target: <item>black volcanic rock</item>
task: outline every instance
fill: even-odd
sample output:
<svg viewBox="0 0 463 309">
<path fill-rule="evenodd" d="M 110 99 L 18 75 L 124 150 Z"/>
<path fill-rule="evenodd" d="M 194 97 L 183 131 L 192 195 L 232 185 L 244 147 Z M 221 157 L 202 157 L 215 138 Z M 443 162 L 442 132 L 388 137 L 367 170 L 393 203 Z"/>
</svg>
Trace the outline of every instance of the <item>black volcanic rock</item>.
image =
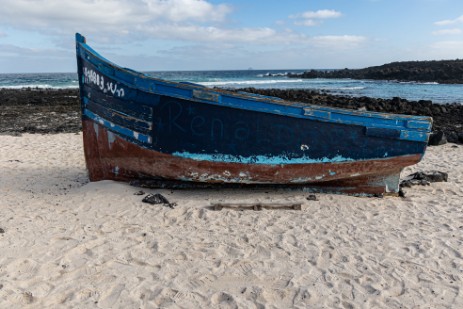
<svg viewBox="0 0 463 309">
<path fill-rule="evenodd" d="M 25 88 L 23 89 L 0 89 L 0 133 L 46 133 L 77 132 L 81 131 L 81 114 L 78 89 L 51 89 Z"/>
<path fill-rule="evenodd" d="M 288 74 L 289 77 L 306 78 L 344 78 L 361 79 L 384 80 L 412 81 L 423 82 L 434 82 L 450 84 L 463 84 L 463 59 L 456 60 L 421 61 L 395 62 L 378 66 L 369 67 L 361 69 L 349 69 L 324 71 L 320 70 L 313 70 L 307 71 L 301 74 Z"/>
<path fill-rule="evenodd" d="M 432 133 L 429 139 L 429 140 L 428 144 L 431 146 L 437 146 L 442 145 L 447 143 L 447 139 L 445 133 L 441 131 L 436 131 Z"/>
<path fill-rule="evenodd" d="M 400 183 L 400 187 L 410 187 L 416 185 L 428 185 L 432 182 L 447 182 L 448 180 L 448 174 L 444 172 L 438 171 L 431 171 L 427 172 L 417 172 L 409 175 L 405 177 L 403 181 Z"/>
</svg>

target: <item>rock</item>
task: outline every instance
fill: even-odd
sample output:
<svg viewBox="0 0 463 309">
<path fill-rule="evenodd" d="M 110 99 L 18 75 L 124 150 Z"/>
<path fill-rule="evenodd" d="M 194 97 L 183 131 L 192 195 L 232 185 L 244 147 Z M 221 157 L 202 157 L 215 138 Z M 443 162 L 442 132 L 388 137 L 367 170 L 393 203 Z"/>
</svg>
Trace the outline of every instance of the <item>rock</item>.
<svg viewBox="0 0 463 309">
<path fill-rule="evenodd" d="M 432 146 L 436 146 L 446 144 L 447 142 L 446 136 L 445 135 L 443 131 L 437 131 L 432 133 L 429 139 L 428 145 Z"/>
<path fill-rule="evenodd" d="M 413 175 L 415 179 L 421 180 L 425 180 L 431 182 L 447 182 L 448 178 L 448 174 L 444 172 L 436 171 L 431 171 L 429 172 L 417 172 L 410 175 Z"/>
<path fill-rule="evenodd" d="M 459 141 L 459 137 L 457 133 L 453 131 L 452 132 L 448 132 L 448 134 L 446 134 L 446 136 L 447 142 L 452 143 L 458 143 Z"/>
<path fill-rule="evenodd" d="M 411 180 L 406 180 L 400 183 L 400 187 L 402 188 L 406 187 L 408 188 L 417 185 L 425 186 L 430 185 L 430 182 L 429 182 L 425 180 L 409 179 Z"/>
<path fill-rule="evenodd" d="M 312 195 L 309 195 L 306 199 L 310 201 L 317 201 L 317 199 L 316 195 L 310 194 Z"/>
<path fill-rule="evenodd" d="M 431 107 L 432 105 L 432 101 L 430 100 L 420 100 L 417 102 L 423 106 L 427 107 Z"/>
<path fill-rule="evenodd" d="M 171 203 L 162 195 L 158 193 L 156 194 L 149 194 L 143 198 L 142 202 L 152 204 L 163 204 L 171 208 L 175 208 L 173 207 L 177 205 L 175 203 Z"/>
<path fill-rule="evenodd" d="M 459 143 L 463 143 L 463 131 L 461 132 L 459 132 L 458 135 L 458 141 Z"/>
<path fill-rule="evenodd" d="M 463 71 L 463 59 L 457 59 L 455 60 L 425 61 L 417 61 L 395 62 L 377 66 L 360 69 L 347 69 L 325 71 L 323 70 L 315 70 L 307 71 L 301 74 L 291 74 L 287 77 L 296 78 L 342 78 L 388 80 L 411 81 L 433 82 L 446 83 L 453 84 L 451 83 L 463 84 L 463 80 L 461 72 Z"/>
<path fill-rule="evenodd" d="M 405 193 L 402 189 L 402 188 L 403 187 L 399 188 L 399 194 L 398 192 L 399 197 L 404 198 L 405 198 Z"/>
<path fill-rule="evenodd" d="M 435 182 L 447 182 L 448 178 L 448 174 L 444 172 L 438 171 L 430 171 L 428 172 L 417 172 L 409 175 L 400 183 L 400 187 L 410 187 L 416 185 L 430 185 L 430 183 Z"/>
</svg>

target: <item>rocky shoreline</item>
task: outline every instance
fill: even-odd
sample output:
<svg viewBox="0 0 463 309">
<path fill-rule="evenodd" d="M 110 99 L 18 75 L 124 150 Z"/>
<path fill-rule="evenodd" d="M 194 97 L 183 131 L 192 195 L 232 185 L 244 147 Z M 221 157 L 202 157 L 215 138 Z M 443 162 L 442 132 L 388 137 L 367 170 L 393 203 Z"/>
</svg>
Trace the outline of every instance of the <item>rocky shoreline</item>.
<svg viewBox="0 0 463 309">
<path fill-rule="evenodd" d="M 27 88 L 23 89 L 0 89 L 0 134 L 41 133 L 69 133 L 81 131 L 81 121 L 79 97 L 78 89 L 46 89 Z M 430 101 L 423 100 L 417 101 L 410 101 L 396 97 L 390 100 L 365 97 L 353 97 L 334 95 L 328 93 L 308 90 L 291 90 L 246 88 L 238 90 L 278 97 L 286 100 L 328 106 L 401 114 L 432 116 L 434 120 L 433 129 L 438 139 L 437 143 L 442 143 L 445 139 L 449 142 L 463 144 L 463 105 L 455 103 L 451 104 L 434 104 Z"/>
<path fill-rule="evenodd" d="M 288 74 L 288 77 L 299 78 L 346 78 L 359 79 L 382 80 L 414 81 L 417 82 L 433 82 L 449 84 L 463 84 L 463 60 L 458 59 L 456 60 L 422 61 L 395 62 L 387 64 L 359 69 L 327 70 L 312 70 L 299 74 Z"/>
<path fill-rule="evenodd" d="M 0 134 L 41 133 L 70 133 L 82 131 L 81 122 L 81 116 L 78 89 L 47 89 L 25 88 L 23 89 L 0 89 Z"/>
</svg>

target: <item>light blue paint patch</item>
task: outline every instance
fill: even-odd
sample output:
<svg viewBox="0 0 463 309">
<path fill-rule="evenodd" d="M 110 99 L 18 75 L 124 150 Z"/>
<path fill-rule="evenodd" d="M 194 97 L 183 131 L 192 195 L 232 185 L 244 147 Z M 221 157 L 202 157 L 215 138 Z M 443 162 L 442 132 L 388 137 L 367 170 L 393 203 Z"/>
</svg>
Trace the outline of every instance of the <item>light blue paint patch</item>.
<svg viewBox="0 0 463 309">
<path fill-rule="evenodd" d="M 398 193 L 399 191 L 400 178 L 400 174 L 395 174 L 391 175 L 385 176 L 379 179 L 372 183 L 374 184 L 381 187 L 385 187 L 385 192 L 388 193 Z"/>
<path fill-rule="evenodd" d="M 336 172 L 334 172 L 330 170 L 329 171 L 329 175 L 332 176 L 336 175 Z"/>
<path fill-rule="evenodd" d="M 311 182 L 313 179 L 309 177 L 305 177 L 301 178 L 298 178 L 290 180 L 291 183 L 300 184 Z"/>
<path fill-rule="evenodd" d="M 222 154 L 203 154 L 184 152 L 174 152 L 173 155 L 198 161 L 205 161 L 220 162 L 235 163 L 258 164 L 274 165 L 289 164 L 333 163 L 346 162 L 351 161 L 355 161 L 351 158 L 345 158 L 339 155 L 332 158 L 328 158 L 326 157 L 318 159 L 314 159 L 307 156 L 305 156 L 298 158 L 290 158 L 279 156 L 266 156 L 262 155 L 247 157 Z"/>
<path fill-rule="evenodd" d="M 98 141 L 99 135 L 99 129 L 98 124 L 94 122 L 93 125 L 93 127 Z"/>
<path fill-rule="evenodd" d="M 116 138 L 115 136 L 112 132 L 108 131 L 108 146 L 111 150 L 112 146 L 112 144 L 113 144 Z"/>
</svg>

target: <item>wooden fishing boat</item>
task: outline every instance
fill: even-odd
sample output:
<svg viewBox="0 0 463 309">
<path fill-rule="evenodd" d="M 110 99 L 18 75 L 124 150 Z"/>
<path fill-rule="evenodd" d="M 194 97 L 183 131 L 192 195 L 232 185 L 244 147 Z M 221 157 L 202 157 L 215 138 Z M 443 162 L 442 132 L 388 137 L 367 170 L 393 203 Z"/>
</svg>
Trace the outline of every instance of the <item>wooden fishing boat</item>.
<svg viewBox="0 0 463 309">
<path fill-rule="evenodd" d="M 114 180 L 153 179 L 194 183 L 306 185 L 328 191 L 351 194 L 398 194 L 400 172 L 405 167 L 419 162 L 425 151 L 433 120 L 428 117 L 397 115 L 364 111 L 348 110 L 285 101 L 277 98 L 208 88 L 195 84 L 173 82 L 150 77 L 144 74 L 120 67 L 108 61 L 87 45 L 84 37 L 76 33 L 77 62 L 80 90 L 85 158 L 90 180 Z"/>
</svg>

